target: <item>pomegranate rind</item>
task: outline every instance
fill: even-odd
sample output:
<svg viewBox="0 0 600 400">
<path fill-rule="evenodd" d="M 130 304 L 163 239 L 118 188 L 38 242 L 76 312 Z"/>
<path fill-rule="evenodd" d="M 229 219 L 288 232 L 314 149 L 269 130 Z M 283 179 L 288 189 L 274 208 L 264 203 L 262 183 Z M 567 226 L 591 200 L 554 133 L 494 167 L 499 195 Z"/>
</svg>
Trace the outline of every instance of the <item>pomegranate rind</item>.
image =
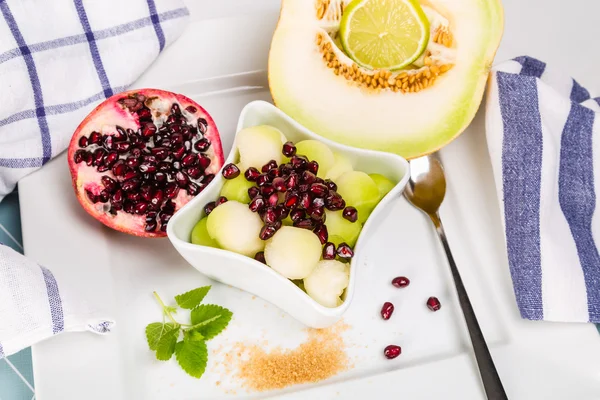
<svg viewBox="0 0 600 400">
<path fill-rule="evenodd" d="M 198 110 L 194 113 L 189 113 L 194 119 L 203 118 L 207 121 L 207 131 L 204 135 L 211 143 L 210 148 L 204 153 L 211 159 L 211 163 L 205 172 L 217 174 L 225 162 L 219 132 L 211 115 L 201 106 L 191 99 L 183 95 L 158 89 L 146 88 L 122 92 L 114 95 L 104 101 L 91 111 L 75 130 L 68 147 L 67 159 L 73 187 L 78 201 L 87 213 L 108 227 L 124 233 L 140 237 L 158 238 L 167 236 L 166 232 L 158 230 L 151 232 L 145 232 L 145 216 L 129 214 L 121 210 L 114 216 L 107 212 L 103 203 L 93 203 L 86 194 L 86 189 L 94 191 L 101 190 L 103 186 L 100 181 L 101 176 L 106 175 L 115 179 L 111 171 L 99 172 L 92 166 L 88 166 L 84 163 L 75 163 L 74 158 L 75 152 L 80 149 L 79 140 L 82 136 L 88 136 L 93 130 L 106 134 L 116 133 L 116 125 L 126 129 L 130 128 L 137 131 L 140 126 L 138 116 L 131 113 L 118 104 L 118 100 L 137 94 L 146 96 L 145 104 L 152 110 L 154 122 L 161 118 L 161 112 L 168 111 L 173 103 L 177 103 L 183 111 L 190 105 Z M 175 213 L 194 197 L 187 194 L 181 189 L 174 201 L 176 205 Z"/>
</svg>

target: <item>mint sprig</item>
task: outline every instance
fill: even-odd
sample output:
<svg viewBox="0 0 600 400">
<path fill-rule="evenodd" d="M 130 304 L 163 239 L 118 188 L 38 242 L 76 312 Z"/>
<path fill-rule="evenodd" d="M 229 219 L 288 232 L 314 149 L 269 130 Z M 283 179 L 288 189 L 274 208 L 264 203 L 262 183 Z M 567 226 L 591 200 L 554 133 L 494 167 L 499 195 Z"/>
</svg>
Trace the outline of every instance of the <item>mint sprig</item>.
<svg viewBox="0 0 600 400">
<path fill-rule="evenodd" d="M 162 308 L 163 322 L 155 322 L 147 325 L 145 331 L 149 349 L 154 351 L 157 359 L 163 361 L 170 360 L 174 353 L 181 368 L 192 377 L 200 378 L 206 369 L 208 354 L 206 342 L 221 333 L 228 326 L 233 314 L 229 309 L 213 304 L 201 304 L 211 287 L 206 285 L 174 297 L 179 308 L 191 310 L 190 324 L 183 324 L 176 321 L 173 316 L 179 309 L 174 306 L 167 306 L 156 292 L 152 292 Z M 183 340 L 178 339 L 183 335 Z"/>
</svg>

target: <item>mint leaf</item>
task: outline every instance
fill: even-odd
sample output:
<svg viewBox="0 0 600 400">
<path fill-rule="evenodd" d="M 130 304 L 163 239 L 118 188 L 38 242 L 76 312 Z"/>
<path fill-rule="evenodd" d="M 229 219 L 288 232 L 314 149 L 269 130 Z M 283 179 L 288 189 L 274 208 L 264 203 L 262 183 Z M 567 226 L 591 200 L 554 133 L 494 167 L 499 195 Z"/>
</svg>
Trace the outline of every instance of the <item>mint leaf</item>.
<svg viewBox="0 0 600 400">
<path fill-rule="evenodd" d="M 202 341 L 205 339 L 203 335 L 197 331 L 195 330 L 189 330 L 185 332 L 184 336 L 184 340 L 189 341 Z"/>
<path fill-rule="evenodd" d="M 196 325 L 212 319 L 214 320 L 207 324 L 193 329 L 203 335 L 206 340 L 208 340 L 216 336 L 226 328 L 233 315 L 231 311 L 218 305 L 209 304 L 207 305 L 201 305 L 193 309 L 191 313 L 191 321 L 192 325 Z M 218 319 L 213 318 L 220 315 Z"/>
<path fill-rule="evenodd" d="M 174 329 L 179 329 L 179 327 L 172 323 L 160 323 L 158 322 L 147 325 L 146 330 L 146 335 L 149 347 L 152 350 L 156 350 L 159 342 L 166 332 L 170 332 Z"/>
<path fill-rule="evenodd" d="M 186 309 L 192 309 L 199 305 L 210 290 L 211 286 L 205 286 L 187 292 L 183 294 L 175 296 L 175 300 L 180 307 Z"/>
<path fill-rule="evenodd" d="M 177 340 L 179 336 L 180 328 L 180 324 L 165 324 L 165 329 L 162 335 L 158 341 L 156 345 L 156 356 L 158 360 L 166 361 L 170 359 L 175 351 L 175 347 Z"/>
<path fill-rule="evenodd" d="M 183 370 L 191 376 L 199 379 L 203 374 L 206 368 L 208 356 L 206 342 L 202 341 L 179 341 L 175 347 L 176 359 Z"/>
</svg>

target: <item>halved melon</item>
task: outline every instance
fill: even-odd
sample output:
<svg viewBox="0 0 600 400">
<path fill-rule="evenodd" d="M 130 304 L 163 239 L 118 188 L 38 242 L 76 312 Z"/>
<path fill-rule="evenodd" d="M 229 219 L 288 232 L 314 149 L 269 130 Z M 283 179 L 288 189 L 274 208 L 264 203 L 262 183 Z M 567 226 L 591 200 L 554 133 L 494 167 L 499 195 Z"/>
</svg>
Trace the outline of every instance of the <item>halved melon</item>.
<svg viewBox="0 0 600 400">
<path fill-rule="evenodd" d="M 344 52 L 337 36 L 344 10 L 351 0 L 283 0 L 279 22 L 272 41 L 269 58 L 269 83 L 272 96 L 277 106 L 300 123 L 316 133 L 335 141 L 356 147 L 393 152 L 409 159 L 432 153 L 455 139 L 471 122 L 481 101 L 489 71 L 503 32 L 503 12 L 500 0 L 419 0 L 430 24 L 430 39 L 425 51 L 413 64 L 399 71 L 369 70 L 357 65 Z"/>
</svg>

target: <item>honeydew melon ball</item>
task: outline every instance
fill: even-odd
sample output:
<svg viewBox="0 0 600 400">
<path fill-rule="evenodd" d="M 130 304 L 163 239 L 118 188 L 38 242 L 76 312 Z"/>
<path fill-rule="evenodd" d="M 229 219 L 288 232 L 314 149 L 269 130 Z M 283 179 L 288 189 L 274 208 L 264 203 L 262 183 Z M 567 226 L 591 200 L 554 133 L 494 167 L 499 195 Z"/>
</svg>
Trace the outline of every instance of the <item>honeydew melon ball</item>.
<svg viewBox="0 0 600 400">
<path fill-rule="evenodd" d="M 354 247 L 362 228 L 362 224 L 359 221 L 351 222 L 342 217 L 342 211 L 335 211 L 325 210 L 326 218 L 326 224 L 329 236 L 328 240 L 336 245 L 336 247 L 342 242 L 346 242 L 349 246 Z"/>
<path fill-rule="evenodd" d="M 242 173 L 235 178 L 227 180 L 226 181 L 221 189 L 220 196 L 225 196 L 228 200 L 232 200 L 247 204 L 250 203 L 250 198 L 248 192 L 249 188 L 255 185 L 254 182 L 247 181 Z"/>
<path fill-rule="evenodd" d="M 243 128 L 236 136 L 236 144 L 238 149 L 241 168 L 242 172 L 250 167 L 254 167 L 260 170 L 262 166 L 266 164 L 271 160 L 275 160 L 279 166 L 283 158 L 282 149 L 283 145 L 287 140 L 281 131 L 273 126 L 265 125 Z"/>
<path fill-rule="evenodd" d="M 335 161 L 334 154 L 328 146 L 323 143 L 316 140 L 304 140 L 296 143 L 296 154 L 306 156 L 311 161 L 315 161 L 318 163 L 319 167 L 317 174 L 318 177 L 323 178 L 327 175 L 326 174 L 334 164 Z"/>
<path fill-rule="evenodd" d="M 353 171 L 353 167 L 350 161 L 346 156 L 339 153 L 334 153 L 334 162 L 331 168 L 326 172 L 325 178 L 330 180 L 335 181 L 338 177 L 347 172 Z"/>
<path fill-rule="evenodd" d="M 369 177 L 371 177 L 379 189 L 380 194 L 380 198 L 382 198 L 388 193 L 392 190 L 395 185 L 393 182 L 384 176 L 383 175 L 374 173 L 375 174 L 369 174 Z"/>
<path fill-rule="evenodd" d="M 211 212 L 207 218 L 207 232 L 219 245 L 223 249 L 235 252 L 252 258 L 258 252 L 264 249 L 265 243 L 259 236 L 260 231 L 263 226 L 262 220 L 258 214 L 251 211 L 247 205 L 236 201 L 231 200 L 218 206 Z"/>
<path fill-rule="evenodd" d="M 306 0 L 282 0 L 281 12 L 270 46 L 268 66 L 269 84 L 272 97 L 278 108 L 305 127 L 319 135 L 346 145 L 395 153 L 409 159 L 432 153 L 454 140 L 472 121 L 482 100 L 490 69 L 503 32 L 503 10 L 501 0 L 410 0 L 419 3 L 428 21 L 431 33 L 425 50 L 415 65 L 399 71 L 369 70 L 352 61 L 334 38 L 340 37 L 339 1 L 326 2 L 325 11 L 315 10 L 315 2 Z M 346 0 L 343 14 L 347 15 L 365 2 Z M 406 7 L 406 1 L 390 0 L 383 3 Z"/>
<path fill-rule="evenodd" d="M 304 279 L 304 287 L 307 294 L 316 301 L 323 306 L 333 308 L 342 304 L 341 296 L 344 290 L 349 285 L 349 265 L 335 260 L 321 260 L 311 274 Z"/>
<path fill-rule="evenodd" d="M 379 189 L 375 182 L 365 173 L 361 171 L 353 171 L 342 174 L 336 181 L 338 187 L 337 191 L 342 197 L 346 201 L 346 205 L 355 207 L 358 212 L 358 221 L 364 223 L 381 198 Z"/>
<path fill-rule="evenodd" d="M 210 236 L 207 230 L 207 217 L 200 220 L 194 227 L 191 233 L 191 238 L 190 240 L 192 244 L 201 245 L 210 247 L 214 247 L 218 248 L 219 246 L 217 242 Z"/>
<path fill-rule="evenodd" d="M 289 279 L 303 279 L 311 273 L 321 258 L 322 246 L 318 237 L 311 231 L 306 229 L 289 226 L 282 226 L 275 234 L 272 238 L 267 241 L 264 252 L 266 263 L 277 272 Z"/>
</svg>

